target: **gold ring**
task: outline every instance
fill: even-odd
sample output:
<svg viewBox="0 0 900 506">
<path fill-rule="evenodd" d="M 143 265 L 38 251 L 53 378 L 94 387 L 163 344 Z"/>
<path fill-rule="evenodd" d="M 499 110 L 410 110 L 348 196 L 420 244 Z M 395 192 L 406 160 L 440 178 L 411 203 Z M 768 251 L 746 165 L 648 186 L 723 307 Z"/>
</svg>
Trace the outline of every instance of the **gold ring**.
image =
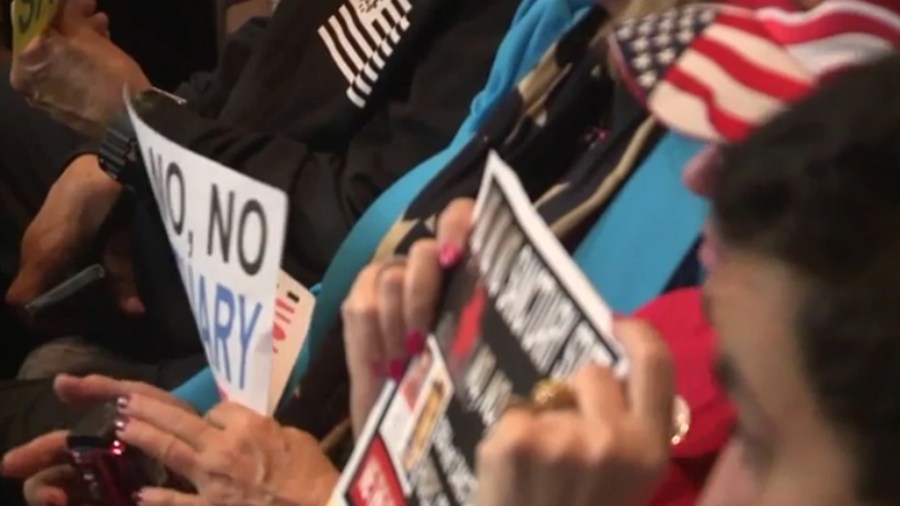
<svg viewBox="0 0 900 506">
<path fill-rule="evenodd" d="M 569 410 L 577 408 L 576 396 L 570 386 L 561 381 L 546 379 L 537 383 L 531 393 L 530 401 L 512 395 L 504 411 L 515 409 L 530 409 L 537 412 Z M 690 431 L 692 419 L 690 407 L 684 398 L 679 395 L 675 397 L 673 404 L 672 424 L 670 440 L 671 446 L 677 446 L 683 442 Z"/>
<path fill-rule="evenodd" d="M 538 382 L 533 389 L 531 395 L 531 400 L 536 411 L 554 411 L 574 409 L 577 407 L 576 397 L 570 386 L 560 381 L 552 380 L 549 379 Z"/>
</svg>

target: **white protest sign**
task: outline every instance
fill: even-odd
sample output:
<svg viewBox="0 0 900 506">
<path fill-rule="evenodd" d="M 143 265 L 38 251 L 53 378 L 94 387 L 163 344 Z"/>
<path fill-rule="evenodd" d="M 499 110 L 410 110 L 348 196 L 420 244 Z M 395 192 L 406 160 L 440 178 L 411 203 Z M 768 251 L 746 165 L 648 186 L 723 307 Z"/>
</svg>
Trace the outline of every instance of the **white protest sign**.
<svg viewBox="0 0 900 506">
<path fill-rule="evenodd" d="M 240 403 L 260 413 L 269 414 L 274 407 L 269 401 L 270 371 L 272 363 L 272 336 L 276 286 L 280 270 L 286 225 L 287 197 L 283 192 L 198 155 L 168 140 L 147 125 L 130 109 L 130 114 L 153 192 L 184 282 L 207 357 L 221 394 L 229 400 Z"/>
<path fill-rule="evenodd" d="M 278 278 L 276 294 L 272 349 L 273 353 L 271 368 L 269 398 L 269 404 L 274 408 L 279 402 L 306 337 L 315 303 L 315 299 L 311 292 L 282 270 Z"/>
</svg>

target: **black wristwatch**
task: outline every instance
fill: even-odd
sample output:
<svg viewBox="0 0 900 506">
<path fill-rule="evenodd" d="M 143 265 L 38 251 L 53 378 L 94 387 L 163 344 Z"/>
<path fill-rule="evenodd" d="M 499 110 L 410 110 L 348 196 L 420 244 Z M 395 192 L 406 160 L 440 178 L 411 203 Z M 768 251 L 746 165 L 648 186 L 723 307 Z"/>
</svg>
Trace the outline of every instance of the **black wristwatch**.
<svg viewBox="0 0 900 506">
<path fill-rule="evenodd" d="M 100 141 L 98 148 L 99 165 L 107 174 L 125 187 L 134 190 L 145 177 L 135 131 L 130 120 L 127 108 L 123 107 L 120 112 L 113 117 Z M 157 89 L 151 88 L 136 95 L 132 100 L 132 107 L 138 115 L 156 108 L 162 103 L 171 106 L 172 102 L 182 105 L 186 102 L 178 97 Z"/>
</svg>

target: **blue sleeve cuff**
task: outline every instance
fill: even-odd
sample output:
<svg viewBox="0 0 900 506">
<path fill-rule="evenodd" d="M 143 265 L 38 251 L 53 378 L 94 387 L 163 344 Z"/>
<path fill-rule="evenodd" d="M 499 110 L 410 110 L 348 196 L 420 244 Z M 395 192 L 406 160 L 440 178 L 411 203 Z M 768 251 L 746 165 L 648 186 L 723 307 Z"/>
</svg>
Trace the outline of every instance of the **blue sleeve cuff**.
<svg viewBox="0 0 900 506">
<path fill-rule="evenodd" d="M 219 394 L 211 370 L 207 367 L 183 384 L 172 391 L 173 395 L 188 402 L 198 413 L 203 414 L 205 413 L 219 402 Z"/>
</svg>

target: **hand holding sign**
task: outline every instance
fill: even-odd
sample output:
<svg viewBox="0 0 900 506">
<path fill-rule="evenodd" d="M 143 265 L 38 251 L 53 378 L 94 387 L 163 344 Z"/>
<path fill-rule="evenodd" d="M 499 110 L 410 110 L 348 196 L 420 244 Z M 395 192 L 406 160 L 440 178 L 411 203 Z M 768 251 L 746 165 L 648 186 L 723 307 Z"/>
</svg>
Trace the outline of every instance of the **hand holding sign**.
<svg viewBox="0 0 900 506">
<path fill-rule="evenodd" d="M 11 75 L 11 83 L 32 102 L 63 122 L 82 132 L 94 135 L 102 131 L 109 118 L 122 107 L 121 87 L 128 86 L 134 90 L 143 90 L 151 85 L 136 62 L 112 43 L 108 36 L 106 15 L 96 12 L 95 0 L 15 0 L 12 6 L 14 45 L 14 57 Z"/>
</svg>

